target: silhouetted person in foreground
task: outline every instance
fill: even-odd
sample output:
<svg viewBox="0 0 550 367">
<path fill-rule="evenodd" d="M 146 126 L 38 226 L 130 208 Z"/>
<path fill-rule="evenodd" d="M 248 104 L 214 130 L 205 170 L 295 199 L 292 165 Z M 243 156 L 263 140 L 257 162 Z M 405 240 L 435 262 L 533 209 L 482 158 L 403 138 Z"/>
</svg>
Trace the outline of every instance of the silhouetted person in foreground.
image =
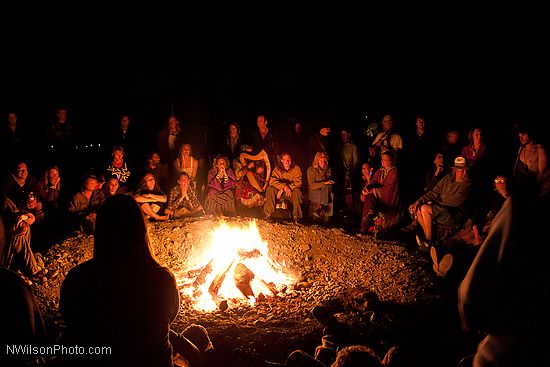
<svg viewBox="0 0 550 367">
<path fill-rule="evenodd" d="M 65 365 L 124 366 L 172 366 L 172 346 L 169 340 L 169 326 L 176 316 L 179 308 L 179 295 L 173 274 L 166 268 L 161 267 L 155 259 L 151 249 L 145 224 L 141 210 L 134 199 L 125 195 L 117 195 L 107 200 L 98 213 L 94 235 L 94 254 L 92 259 L 73 268 L 67 275 L 62 285 L 60 299 L 60 310 L 67 327 L 64 337 L 64 345 L 77 344 L 85 348 L 103 346 L 111 348 L 109 353 L 97 355 L 78 355 L 66 356 Z"/>
<path fill-rule="evenodd" d="M 0 288 L 2 291 L 2 302 L 0 302 L 0 346 L 2 349 L 0 355 L 0 365 L 5 367 L 20 366 L 39 366 L 43 360 L 40 356 L 29 353 L 15 353 L 15 347 L 26 345 L 42 345 L 46 340 L 45 326 L 36 301 L 31 289 L 25 282 L 21 276 L 14 272 L 4 268 L 0 268 Z"/>
<path fill-rule="evenodd" d="M 531 187 L 517 186 L 509 199 L 495 218 L 487 238 L 481 246 L 459 289 L 459 308 L 463 328 L 469 332 L 481 334 L 482 339 L 470 364 L 477 367 L 500 366 L 550 366 L 550 356 L 547 351 L 546 335 L 550 324 L 550 307 L 545 297 L 550 293 L 550 275 L 547 269 L 550 244 L 547 227 L 550 222 L 550 185 L 548 180 L 550 175 L 546 174 L 542 191 L 537 196 L 537 191 Z M 462 362 L 461 366 L 470 365 Z"/>
</svg>

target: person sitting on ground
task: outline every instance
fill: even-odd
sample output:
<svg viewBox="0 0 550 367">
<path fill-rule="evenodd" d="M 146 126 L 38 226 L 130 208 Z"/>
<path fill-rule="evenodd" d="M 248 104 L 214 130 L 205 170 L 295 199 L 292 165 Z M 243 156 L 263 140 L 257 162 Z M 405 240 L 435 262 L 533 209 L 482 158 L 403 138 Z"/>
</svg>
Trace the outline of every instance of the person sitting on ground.
<svg viewBox="0 0 550 367">
<path fill-rule="evenodd" d="M 361 218 L 364 204 L 360 199 L 362 193 L 372 181 L 373 176 L 376 169 L 367 161 L 361 165 L 361 171 L 360 173 L 362 182 L 362 186 L 357 190 L 353 193 L 354 199 L 354 215 L 360 219 Z"/>
<path fill-rule="evenodd" d="M 452 233 L 461 225 L 463 216 L 464 205 L 470 193 L 471 187 L 471 183 L 466 171 L 467 167 L 465 157 L 457 157 L 454 162 L 453 171 L 439 181 L 433 189 L 423 195 L 409 207 L 409 211 L 415 214 L 418 221 L 424 233 L 425 241 L 417 235 L 417 241 L 422 250 L 427 250 L 431 247 L 433 239 L 433 224 L 444 226 Z M 438 234 L 439 240 L 445 235 Z"/>
<path fill-rule="evenodd" d="M 0 267 L 0 288 L 4 296 L 0 305 L 0 324 L 2 327 L 0 330 L 0 344 L 3 348 L 16 345 L 45 345 L 47 341 L 47 337 L 46 330 L 40 310 L 31 288 L 19 274 L 8 269 Z M 5 366 L 42 366 L 46 365 L 43 358 L 31 353 L 16 353 L 10 354 L 4 349 L 0 355 L 0 365 Z M 3 240 L 1 236 L 0 239 L 0 247 L 2 247 Z M 3 234 L 1 227 L 0 229 L 0 236 Z M 2 226 L 0 215 L 0 227 Z"/>
<path fill-rule="evenodd" d="M 43 234 L 45 235 L 44 242 L 45 244 L 52 243 L 63 231 L 63 219 L 60 207 L 61 201 L 65 200 L 64 195 L 64 191 L 62 191 L 62 181 L 60 177 L 60 172 L 58 166 L 49 166 L 44 172 L 43 176 L 35 185 L 34 193 L 43 207 L 43 211 L 45 215 L 44 230 Z M 36 232 L 36 227 L 32 230 Z"/>
<path fill-rule="evenodd" d="M 382 167 L 375 172 L 370 184 L 364 188 L 361 195 L 361 199 L 364 203 L 360 231 L 364 233 L 375 225 L 374 220 L 376 215 L 382 214 L 381 222 L 379 225 L 381 230 L 388 231 L 398 225 L 402 218 L 402 205 L 400 195 L 398 170 L 395 165 L 394 152 L 387 151 L 381 154 L 381 158 Z"/>
<path fill-rule="evenodd" d="M 113 196 L 120 194 L 122 190 L 120 190 L 119 183 L 118 179 L 116 177 L 112 177 L 107 180 L 107 184 L 103 186 L 102 190 L 106 199 Z"/>
<path fill-rule="evenodd" d="M 325 152 L 317 152 L 311 166 L 307 169 L 308 189 L 308 197 L 310 202 L 309 209 L 310 217 L 314 219 L 321 219 L 326 222 L 329 221 L 332 216 L 332 210 L 333 201 L 332 190 L 334 183 L 332 176 L 331 169 L 328 163 L 329 157 Z"/>
<path fill-rule="evenodd" d="M 292 207 L 292 215 L 295 222 L 302 218 L 302 207 L 301 209 L 302 199 L 301 189 L 302 183 L 302 173 L 300 167 L 293 164 L 292 158 L 289 153 L 282 153 L 280 163 L 273 171 L 269 183 L 269 187 L 266 194 L 266 200 L 264 206 L 264 211 L 265 219 L 269 219 L 276 209 L 276 204 L 277 200 L 290 200 Z"/>
<path fill-rule="evenodd" d="M 74 216 L 74 220 L 81 231 L 88 234 L 92 234 L 95 226 L 96 216 L 98 208 L 105 203 L 105 198 L 102 192 L 98 188 L 98 178 L 94 175 L 87 175 L 84 180 L 81 191 L 75 194 L 69 203 L 69 213 Z"/>
<path fill-rule="evenodd" d="M 550 253 L 550 238 L 548 234 L 548 223 L 550 223 L 550 173 L 542 181 L 546 183 L 540 191 L 532 188 L 532 184 L 526 187 L 519 181 L 514 181 L 511 199 L 506 201 L 501 210 L 494 219 L 487 237 L 479 249 L 458 290 L 458 306 L 462 328 L 474 342 L 479 342 L 469 365 L 484 367 L 550 366 L 550 360 L 547 343 L 542 333 L 550 327 L 550 316 L 547 298 L 542 296 L 550 293 L 550 275 L 547 264 Z"/>
<path fill-rule="evenodd" d="M 447 168 L 444 163 L 444 154 L 441 152 L 436 152 L 433 163 L 430 169 L 425 173 L 424 186 L 422 193 L 422 195 L 432 190 L 439 181 L 449 173 Z M 413 210 L 411 213 L 411 222 L 405 227 L 401 228 L 401 232 L 404 234 L 410 234 L 416 232 L 418 226 L 418 222 L 416 216 L 416 214 Z"/>
<path fill-rule="evenodd" d="M 153 174 L 146 174 L 143 179 L 134 195 L 134 198 L 139 205 L 146 218 L 152 218 L 156 220 L 166 220 L 170 216 L 163 214 L 167 201 L 167 197 L 165 194 L 156 182 Z"/>
<path fill-rule="evenodd" d="M 36 184 L 36 181 L 33 176 L 29 174 L 28 168 L 26 162 L 19 162 L 15 168 L 14 173 L 9 176 L 2 188 L 2 193 L 12 200 L 18 207 L 22 207 L 25 203 L 29 192 L 33 191 Z"/>
<path fill-rule="evenodd" d="M 439 276 L 445 276 L 452 264 L 454 268 L 459 268 L 465 272 L 459 276 L 464 276 L 466 270 L 470 265 L 480 246 L 486 238 L 495 217 L 506 201 L 510 199 L 510 185 L 506 176 L 498 175 L 494 180 L 494 191 L 483 200 L 470 218 L 468 218 L 462 228 L 454 235 L 444 240 L 439 248 L 433 247 L 430 250 L 434 269 Z M 448 259 L 444 262 L 442 260 L 438 262 L 439 254 L 443 253 Z"/>
<path fill-rule="evenodd" d="M 59 308 L 66 327 L 61 340 L 62 344 L 87 347 L 110 346 L 112 354 L 63 355 L 62 366 L 118 366 L 169 367 L 173 366 L 170 336 L 170 325 L 177 315 L 179 308 L 179 294 L 174 276 L 169 269 L 162 267 L 154 257 L 142 212 L 135 200 L 129 195 L 117 195 L 108 199 L 97 215 L 97 223 L 94 233 L 94 247 L 93 258 L 71 269 L 62 283 L 60 295 Z"/>
<path fill-rule="evenodd" d="M 166 214 L 174 218 L 189 217 L 204 214 L 204 210 L 198 199 L 196 189 L 190 185 L 190 180 L 189 176 L 186 172 L 182 172 L 179 176 L 176 186 L 171 189 L 168 202 L 167 208 L 165 211 Z"/>
<path fill-rule="evenodd" d="M 46 212 L 53 210 L 57 210 L 59 207 L 59 203 L 61 188 L 61 180 L 58 166 L 49 166 L 45 171 L 42 179 L 37 182 L 35 186 L 35 192 L 45 207 Z"/>
<path fill-rule="evenodd" d="M 264 187 L 266 182 L 266 167 L 264 161 L 255 161 L 249 162 L 247 166 L 238 165 L 241 166 L 240 172 L 236 175 L 242 177 L 242 180 L 240 181 L 239 196 L 240 203 L 247 208 L 252 208 L 263 207 L 265 200 L 265 195 L 251 184 L 250 180 L 247 176 L 247 172 L 251 174 L 260 188 Z"/>
<path fill-rule="evenodd" d="M 207 179 L 208 183 L 208 191 L 205 203 L 205 207 L 206 213 L 218 216 L 223 215 L 235 215 L 235 194 L 236 180 L 234 171 L 230 167 L 228 159 L 224 155 L 219 155 L 214 158 L 213 164 L 213 168 L 209 170 Z"/>
<path fill-rule="evenodd" d="M 31 248 L 31 232 L 30 228 L 35 220 L 34 216 L 30 213 L 20 210 L 6 195 L 0 195 L 0 267 L 4 267 L 16 271 L 20 271 L 26 276 L 31 278 L 39 276 L 46 272 L 44 264 L 40 256 L 35 256 Z"/>
</svg>

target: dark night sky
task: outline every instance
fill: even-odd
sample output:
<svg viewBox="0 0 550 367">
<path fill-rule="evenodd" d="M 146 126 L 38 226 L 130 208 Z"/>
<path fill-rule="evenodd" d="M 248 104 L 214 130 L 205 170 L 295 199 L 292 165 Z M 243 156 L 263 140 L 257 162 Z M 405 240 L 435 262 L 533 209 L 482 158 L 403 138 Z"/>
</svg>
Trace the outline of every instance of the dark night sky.
<svg viewBox="0 0 550 367">
<path fill-rule="evenodd" d="M 336 1 L 270 2 L 247 7 L 233 3 L 217 6 L 188 2 L 178 7 L 157 2 L 146 5 L 116 5 L 74 1 L 67 5 L 50 2 L 32 6 L 26 3 L 3 7 L 0 46 L 3 51 L 0 73 L 2 88 L 0 111 L 17 110 L 21 120 L 32 124 L 52 120 L 55 106 L 66 105 L 77 123 L 104 126 L 118 119 L 121 112 L 129 112 L 139 124 L 157 130 L 170 113 L 171 103 L 183 122 L 213 126 L 230 119 L 252 124 L 257 112 L 266 111 L 274 121 L 296 115 L 339 123 L 360 124 L 367 113 L 371 116 L 388 111 L 395 112 L 402 124 L 412 124 L 413 113 L 424 112 L 439 124 L 485 125 L 508 122 L 518 118 L 542 119 L 543 108 L 550 100 L 548 71 L 546 15 L 534 3 L 524 1 L 515 5 L 479 6 L 460 1 L 442 2 L 438 5 L 411 4 L 404 6 L 397 3 L 344 5 Z"/>
</svg>

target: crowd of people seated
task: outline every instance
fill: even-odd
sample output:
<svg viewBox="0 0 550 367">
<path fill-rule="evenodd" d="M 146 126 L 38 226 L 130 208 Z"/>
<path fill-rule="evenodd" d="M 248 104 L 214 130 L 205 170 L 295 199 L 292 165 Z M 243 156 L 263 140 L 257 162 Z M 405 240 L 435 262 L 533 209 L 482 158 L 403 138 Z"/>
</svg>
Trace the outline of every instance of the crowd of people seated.
<svg viewBox="0 0 550 367">
<path fill-rule="evenodd" d="M 37 242 L 48 242 L 71 231 L 93 233 L 96 212 L 107 198 L 119 194 L 131 195 L 138 201 L 146 218 L 157 220 L 200 215 L 240 215 L 339 225 L 364 233 L 375 231 L 383 235 L 416 239 L 421 249 L 428 250 L 457 235 L 472 216 L 477 203 L 494 191 L 490 181 L 497 175 L 493 168 L 498 160 L 481 127 L 472 126 L 463 144 L 460 130 L 450 127 L 441 134 L 441 141 L 425 116 L 418 114 L 410 131 L 400 128 L 391 114 L 382 115 L 379 124 L 369 124 L 369 135 L 359 135 L 354 142 L 353 129 L 343 124 L 333 135 L 334 126 L 324 121 L 317 123 L 308 135 L 301 120 L 293 120 L 287 130 L 274 128 L 266 115 L 258 115 L 255 127 L 243 132 L 239 123 L 230 121 L 220 143 L 205 148 L 189 135 L 187 125 L 171 115 L 154 140 L 156 144 L 147 153 L 128 115 L 122 115 L 106 148 L 110 154 L 99 155 L 90 167 L 79 167 L 70 146 L 75 142 L 74 126 L 67 109 L 60 108 L 47 132 L 47 151 L 43 156 L 29 155 L 37 149 L 28 149 L 28 142 L 18 125 L 17 113 L 8 113 L 3 143 L 2 172 L 2 194 L 19 209 L 34 216 L 33 233 Z M 517 128 L 519 146 L 515 161 L 504 172 L 504 178 L 515 176 L 522 180 L 540 182 L 546 169 L 546 154 L 543 146 L 536 142 L 529 127 L 522 125 Z M 43 167 L 34 179 L 29 167 Z M 211 162 L 205 154 L 206 150 L 216 156 Z"/>
<path fill-rule="evenodd" d="M 131 133 L 130 117 L 123 115 L 109 146 L 111 157 L 98 156 L 92 167 L 80 167 L 71 146 L 74 142 L 73 125 L 69 123 L 67 109 L 59 109 L 47 133 L 47 146 L 43 156 L 32 155 L 26 145 L 26 138 L 20 133 L 15 112 L 7 115 L 6 134 L 2 134 L 2 234 L 5 239 L 0 247 L 0 265 L 32 278 L 43 274 L 46 270 L 40 257 L 33 252 L 40 246 L 74 232 L 97 234 L 97 217 L 111 197 L 133 197 L 144 219 L 157 221 L 204 215 L 224 216 L 247 215 L 266 219 L 287 218 L 296 222 L 345 225 L 350 229 L 362 233 L 380 233 L 388 238 L 403 238 L 431 256 L 435 273 L 446 277 L 456 257 L 461 265 L 459 277 L 464 274 L 490 231 L 494 217 L 515 193 L 509 188 L 528 187 L 535 191 L 548 185 L 547 155 L 529 125 L 516 128 L 518 149 L 513 162 L 500 162 L 494 147 L 489 144 L 483 128 L 472 126 L 466 143 L 462 144 L 459 129 L 447 128 L 440 143 L 425 116 L 417 115 L 411 135 L 399 130 L 392 114 L 383 115 L 380 125 L 371 125 L 370 136 L 358 136 L 356 142 L 350 128 L 343 125 L 333 136 L 334 126 L 325 122 L 318 123 L 310 136 L 305 135 L 302 122 L 296 122 L 287 130 L 276 130 L 265 115 L 257 115 L 256 128 L 243 132 L 237 122 L 230 122 L 221 144 L 205 147 L 190 142 L 185 127 L 175 116 L 170 116 L 165 127 L 159 131 L 154 148 L 145 153 Z M 216 154 L 213 160 L 204 155 L 205 150 Z M 72 186 L 65 182 L 79 182 Z"/>
</svg>

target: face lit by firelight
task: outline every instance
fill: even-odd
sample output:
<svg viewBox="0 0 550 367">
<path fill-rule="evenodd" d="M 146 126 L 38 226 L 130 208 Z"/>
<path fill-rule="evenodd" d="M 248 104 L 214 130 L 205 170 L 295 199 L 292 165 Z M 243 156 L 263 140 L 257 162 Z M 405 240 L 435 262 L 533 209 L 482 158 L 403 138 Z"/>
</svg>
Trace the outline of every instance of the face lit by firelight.
<svg viewBox="0 0 550 367">
<path fill-rule="evenodd" d="M 155 188 L 155 184 L 156 184 L 154 176 L 151 174 L 147 174 L 144 178 L 145 183 L 147 187 L 147 189 L 152 190 Z"/>
<path fill-rule="evenodd" d="M 263 130 L 267 128 L 268 121 L 267 120 L 264 115 L 259 115 L 257 119 L 257 125 L 260 130 Z"/>
<path fill-rule="evenodd" d="M 281 157 L 281 161 L 283 168 L 287 171 L 291 168 L 292 160 L 291 156 L 288 154 L 286 154 Z"/>
<path fill-rule="evenodd" d="M 229 135 L 234 138 L 238 136 L 238 129 L 236 125 L 234 124 L 230 124 L 228 130 L 229 131 Z"/>
<path fill-rule="evenodd" d="M 110 194 L 114 195 L 117 191 L 119 188 L 119 183 L 118 179 L 114 178 L 111 178 L 108 182 L 108 187 Z"/>
</svg>

